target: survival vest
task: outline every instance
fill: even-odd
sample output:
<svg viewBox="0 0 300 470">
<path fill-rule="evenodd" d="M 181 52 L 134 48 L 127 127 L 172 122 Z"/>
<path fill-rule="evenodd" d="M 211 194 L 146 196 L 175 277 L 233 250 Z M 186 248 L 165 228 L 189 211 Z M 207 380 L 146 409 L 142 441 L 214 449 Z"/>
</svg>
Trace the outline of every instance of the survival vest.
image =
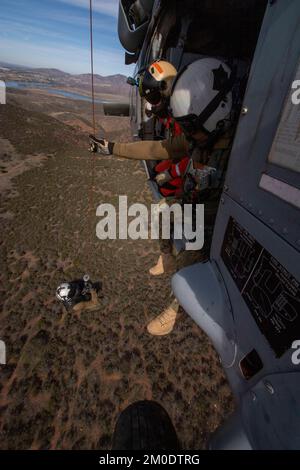
<svg viewBox="0 0 300 470">
<path fill-rule="evenodd" d="M 182 193 L 184 181 L 183 177 L 185 174 L 189 161 L 189 157 L 185 156 L 178 163 L 174 163 L 170 160 L 163 161 L 157 164 L 154 169 L 157 174 L 163 172 L 168 171 L 173 179 L 158 187 L 160 192 L 164 197 L 179 197 Z M 168 136 L 167 134 L 166 138 L 172 138 L 178 136 L 182 134 L 182 130 L 179 124 L 175 120 L 170 117 L 165 118 L 160 120 L 163 125 L 167 131 Z"/>
</svg>

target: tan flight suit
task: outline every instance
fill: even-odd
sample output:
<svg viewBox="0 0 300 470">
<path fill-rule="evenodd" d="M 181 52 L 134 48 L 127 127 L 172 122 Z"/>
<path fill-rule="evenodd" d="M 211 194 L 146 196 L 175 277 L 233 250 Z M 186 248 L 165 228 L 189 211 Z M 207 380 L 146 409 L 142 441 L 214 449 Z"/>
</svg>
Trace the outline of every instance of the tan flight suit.
<svg viewBox="0 0 300 470">
<path fill-rule="evenodd" d="M 198 150 L 196 160 L 200 163 L 216 168 L 220 176 L 220 188 L 210 191 L 207 199 L 203 200 L 205 208 L 205 226 L 206 230 L 205 237 L 205 244 L 202 250 L 198 251 L 186 251 L 180 254 L 176 258 L 176 268 L 179 269 L 197 262 L 202 261 L 208 257 L 211 241 L 212 233 L 226 170 L 228 158 L 230 153 L 230 145 L 231 137 L 229 132 L 216 142 L 210 154 L 207 150 Z M 113 149 L 113 155 L 117 157 L 139 160 L 179 160 L 189 153 L 189 143 L 183 134 L 177 136 L 171 137 L 167 140 L 147 141 L 137 141 L 129 143 L 115 143 Z M 172 245 L 169 240 L 160 239 L 160 246 L 162 253 L 170 253 L 172 249 Z"/>
<path fill-rule="evenodd" d="M 183 134 L 179 136 L 173 137 L 167 140 L 147 141 L 137 141 L 129 143 L 115 143 L 113 149 L 113 155 L 118 157 L 139 160 L 157 160 L 180 159 L 185 155 L 187 155 L 189 148 L 189 144 Z"/>
</svg>

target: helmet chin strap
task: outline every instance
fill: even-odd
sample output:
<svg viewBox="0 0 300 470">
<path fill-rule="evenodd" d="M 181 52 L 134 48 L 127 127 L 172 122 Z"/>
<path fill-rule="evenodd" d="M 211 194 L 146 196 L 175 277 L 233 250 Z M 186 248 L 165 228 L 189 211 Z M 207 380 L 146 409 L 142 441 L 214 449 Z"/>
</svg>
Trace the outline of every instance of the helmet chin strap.
<svg viewBox="0 0 300 470">
<path fill-rule="evenodd" d="M 158 104 L 154 105 L 153 104 L 151 109 L 153 114 L 158 117 L 163 118 L 165 118 L 169 116 L 168 112 L 167 99 L 162 98 L 160 102 Z"/>
</svg>

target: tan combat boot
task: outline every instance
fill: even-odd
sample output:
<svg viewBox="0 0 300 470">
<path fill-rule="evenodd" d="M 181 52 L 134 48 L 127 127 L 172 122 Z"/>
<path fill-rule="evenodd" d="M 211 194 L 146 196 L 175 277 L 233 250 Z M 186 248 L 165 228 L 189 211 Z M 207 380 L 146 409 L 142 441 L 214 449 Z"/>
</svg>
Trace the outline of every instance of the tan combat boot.
<svg viewBox="0 0 300 470">
<path fill-rule="evenodd" d="M 160 336 L 169 334 L 173 329 L 175 324 L 178 311 L 179 307 L 178 301 L 175 299 L 165 310 L 147 325 L 147 329 L 150 334 L 156 336 Z"/>
<path fill-rule="evenodd" d="M 100 304 L 99 301 L 97 294 L 98 293 L 94 290 L 91 290 L 91 300 L 89 301 L 80 302 L 73 307 L 73 311 L 76 313 L 80 313 L 84 311 L 93 311 L 99 309 Z"/>
<path fill-rule="evenodd" d="M 150 269 L 149 272 L 151 275 L 156 276 L 162 275 L 162 274 L 174 272 L 176 269 L 176 262 L 173 255 L 170 253 L 164 253 L 159 256 L 159 258 L 157 264 Z"/>
</svg>

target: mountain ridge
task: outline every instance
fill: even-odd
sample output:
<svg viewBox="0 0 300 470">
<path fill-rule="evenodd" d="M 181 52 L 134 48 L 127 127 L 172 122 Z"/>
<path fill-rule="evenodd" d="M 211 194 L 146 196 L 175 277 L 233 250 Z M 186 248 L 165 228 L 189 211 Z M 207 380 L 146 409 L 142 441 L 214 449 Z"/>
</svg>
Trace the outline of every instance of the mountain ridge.
<svg viewBox="0 0 300 470">
<path fill-rule="evenodd" d="M 34 73 L 35 72 L 39 72 L 43 73 L 50 72 L 56 73 L 59 75 L 63 75 L 71 77 L 78 77 L 91 76 L 91 72 L 87 72 L 79 74 L 75 74 L 64 71 L 60 69 L 49 67 L 50 68 L 44 67 L 29 67 L 0 61 L 0 68 L 2 67 L 11 70 L 20 70 Z M 113 77 L 119 77 L 127 80 L 127 76 L 117 73 L 118 74 L 103 75 L 94 73 L 94 77 L 106 79 Z"/>
<path fill-rule="evenodd" d="M 44 83 L 42 84 L 60 87 L 78 89 L 85 91 L 89 90 L 91 86 L 91 73 L 75 74 L 71 74 L 55 68 L 34 68 L 5 63 L 0 61 L 0 79 L 6 81 L 19 81 Z M 127 77 L 121 74 L 116 74 L 107 76 L 103 76 L 99 74 L 94 74 L 95 93 L 103 93 L 123 95 L 128 95 L 130 88 L 127 82 Z"/>
</svg>

